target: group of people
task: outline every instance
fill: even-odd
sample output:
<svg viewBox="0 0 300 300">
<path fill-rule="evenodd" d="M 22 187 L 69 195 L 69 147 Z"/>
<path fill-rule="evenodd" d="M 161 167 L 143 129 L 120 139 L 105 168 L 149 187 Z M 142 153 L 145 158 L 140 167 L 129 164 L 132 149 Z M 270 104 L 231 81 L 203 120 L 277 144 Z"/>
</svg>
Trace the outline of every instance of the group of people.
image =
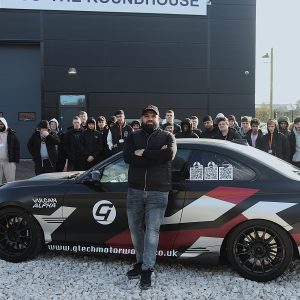
<svg viewBox="0 0 300 300">
<path fill-rule="evenodd" d="M 267 123 L 267 133 L 263 134 L 259 128 L 260 124 L 259 119 L 247 117 L 241 118 L 241 127 L 239 127 L 233 115 L 226 117 L 220 112 L 214 120 L 208 115 L 203 118 L 203 131 L 198 128 L 199 122 L 196 116 L 184 119 L 180 125 L 174 124 L 174 111 L 167 110 L 164 121 L 160 124 L 159 109 L 153 105 L 149 105 L 142 110 L 141 121 L 133 121 L 130 126 L 126 124 L 124 110 L 119 110 L 106 122 L 105 117 L 99 116 L 97 121 L 93 118 L 88 118 L 86 112 L 81 112 L 73 118 L 72 126 L 64 133 L 60 130 L 56 119 L 42 120 L 28 142 L 28 149 L 32 156 L 35 163 L 35 172 L 39 174 L 44 172 L 63 171 L 66 167 L 70 170 L 81 170 L 91 167 L 106 157 L 123 150 L 125 162 L 129 164 L 128 179 L 127 208 L 128 222 L 132 241 L 136 254 L 136 262 L 131 270 L 126 274 L 129 279 L 140 278 L 140 288 L 145 289 L 151 288 L 151 275 L 154 269 L 159 238 L 159 232 L 168 202 L 168 194 L 171 188 L 171 163 L 177 153 L 176 138 L 211 138 L 231 141 L 244 139 L 251 146 L 255 147 L 286 160 L 300 167 L 300 116 L 295 119 L 292 127 L 289 127 L 288 119 L 284 117 L 278 120 L 269 119 Z M 0 148 L 1 178 L 3 170 L 8 181 L 14 180 L 15 163 L 19 162 L 20 150 L 19 142 L 15 132 L 9 128 L 5 119 L 0 117 Z"/>
</svg>

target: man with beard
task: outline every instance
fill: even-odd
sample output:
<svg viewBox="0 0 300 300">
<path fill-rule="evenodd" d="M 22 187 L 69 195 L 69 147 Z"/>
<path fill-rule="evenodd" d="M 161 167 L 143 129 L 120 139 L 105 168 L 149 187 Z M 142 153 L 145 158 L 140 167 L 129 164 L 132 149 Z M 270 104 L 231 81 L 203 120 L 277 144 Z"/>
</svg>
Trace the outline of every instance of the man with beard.
<svg viewBox="0 0 300 300">
<path fill-rule="evenodd" d="M 15 181 L 16 163 L 19 163 L 20 153 L 20 144 L 15 132 L 9 128 L 7 122 L 5 118 L 1 117 L 0 120 L 0 184 L 4 183 L 3 182 L 3 174 L 7 182 Z"/>
<path fill-rule="evenodd" d="M 203 124 L 205 129 L 202 132 L 200 136 L 200 138 L 211 138 L 211 139 L 215 137 L 215 135 L 219 132 L 218 127 L 217 125 L 214 126 L 213 120 L 211 116 L 209 115 L 205 115 L 207 116 L 203 117 Z"/>
<path fill-rule="evenodd" d="M 82 154 L 83 155 L 84 169 L 86 170 L 92 167 L 102 160 L 104 159 L 104 151 L 103 138 L 103 134 L 96 130 L 96 122 L 94 118 L 89 118 L 86 123 L 87 124 L 87 128 L 83 133 L 81 137 L 81 143 L 83 151 Z"/>
<path fill-rule="evenodd" d="M 159 231 L 164 215 L 167 206 L 169 189 L 171 189 L 171 162 L 174 158 L 177 150 L 176 141 L 174 135 L 159 128 L 159 112 L 157 107 L 153 105 L 149 105 L 143 109 L 141 118 L 142 124 L 141 129 L 130 134 L 125 143 L 123 152 L 125 162 L 129 164 L 128 180 L 127 209 L 128 221 L 131 234 L 131 238 L 135 249 L 137 262 L 134 266 L 132 270 L 128 271 L 127 275 L 129 279 L 140 277 L 140 287 L 147 290 L 151 285 L 151 277 L 156 259 L 156 254 L 159 238 Z"/>
</svg>

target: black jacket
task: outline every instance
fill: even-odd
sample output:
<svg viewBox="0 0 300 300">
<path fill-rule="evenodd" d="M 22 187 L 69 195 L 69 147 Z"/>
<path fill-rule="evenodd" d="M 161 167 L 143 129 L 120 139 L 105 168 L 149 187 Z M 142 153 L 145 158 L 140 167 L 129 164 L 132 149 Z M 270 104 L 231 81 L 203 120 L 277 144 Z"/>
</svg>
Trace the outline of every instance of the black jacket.
<svg viewBox="0 0 300 300">
<path fill-rule="evenodd" d="M 64 148 L 66 156 L 70 162 L 74 162 L 73 163 L 77 161 L 82 160 L 82 156 L 83 148 L 81 145 L 81 137 L 84 131 L 86 131 L 82 128 L 78 129 L 77 130 L 72 127 L 70 130 L 65 133 L 64 138 Z"/>
<path fill-rule="evenodd" d="M 123 153 L 125 162 L 129 164 L 129 170 L 128 177 L 129 187 L 141 190 L 147 190 L 167 192 L 171 189 L 171 162 L 175 157 L 177 150 L 176 141 L 174 135 L 159 128 L 149 135 L 148 133 L 141 129 L 130 134 L 125 142 Z M 145 149 L 141 157 L 135 155 L 134 151 L 140 149 Z M 164 145 L 168 145 L 166 149 L 161 149 Z"/>
<path fill-rule="evenodd" d="M 220 131 L 216 134 L 214 138 L 217 139 L 225 140 L 230 141 L 237 139 L 241 139 L 242 138 L 241 136 L 236 130 L 229 127 L 228 130 L 228 132 L 226 136 L 223 136 L 221 132 Z"/>
<path fill-rule="evenodd" d="M 32 157 L 34 162 L 37 163 L 41 162 L 41 154 L 40 156 L 41 144 L 42 140 L 40 135 L 40 131 L 36 130 L 32 135 L 29 140 L 27 144 L 28 149 Z M 51 163 L 56 163 L 58 159 L 58 155 L 56 147 L 56 145 L 59 145 L 60 143 L 59 137 L 54 133 L 50 132 L 48 136 L 45 139 L 45 141 L 48 153 L 49 161 L 50 159 Z"/>
<path fill-rule="evenodd" d="M 206 129 L 202 131 L 201 136 L 200 134 L 200 138 L 208 138 L 212 139 L 215 138 L 215 137 L 218 133 L 219 132 L 218 127 L 214 126 L 211 130 Z"/>
<path fill-rule="evenodd" d="M 15 132 L 12 129 L 8 128 L 7 131 L 7 140 L 8 154 L 8 158 L 9 162 L 14 162 L 18 163 L 20 158 L 20 144 Z"/>
<path fill-rule="evenodd" d="M 253 146 L 252 143 L 251 135 L 252 133 L 252 128 L 251 130 L 247 132 L 246 136 L 243 138 L 246 139 L 249 145 L 252 146 Z M 260 142 L 261 138 L 263 135 L 262 131 L 259 128 L 258 132 L 258 136 L 257 136 L 255 148 L 258 148 L 258 146 Z"/>
<path fill-rule="evenodd" d="M 89 156 L 93 156 L 95 158 L 95 162 L 99 162 L 103 159 L 104 155 L 104 153 L 103 134 L 96 130 L 90 130 L 89 128 L 85 130 L 81 136 L 81 140 L 82 150 L 83 159 L 86 160 Z"/>
<path fill-rule="evenodd" d="M 290 135 L 288 137 L 289 142 L 290 146 L 290 161 L 292 161 L 292 159 L 296 151 L 296 137 L 293 129 L 292 128 Z"/>
<path fill-rule="evenodd" d="M 124 142 L 125 142 L 129 134 L 133 131 L 131 127 L 127 124 L 125 123 L 121 128 L 120 126 L 117 122 L 115 125 L 110 128 L 110 132 L 111 132 L 113 148 L 111 149 L 112 151 L 112 153 L 116 153 L 122 151 L 124 146 Z M 125 141 L 122 143 L 120 143 L 121 140 Z"/>
<path fill-rule="evenodd" d="M 270 149 L 272 150 L 272 155 L 273 155 L 286 161 L 289 162 L 291 153 L 290 152 L 290 146 L 288 138 L 283 134 L 275 130 L 272 141 L 271 147 L 270 146 L 270 134 L 269 132 L 261 137 L 261 138 L 258 144 L 257 143 L 257 148 L 263 151 L 268 153 Z"/>
</svg>

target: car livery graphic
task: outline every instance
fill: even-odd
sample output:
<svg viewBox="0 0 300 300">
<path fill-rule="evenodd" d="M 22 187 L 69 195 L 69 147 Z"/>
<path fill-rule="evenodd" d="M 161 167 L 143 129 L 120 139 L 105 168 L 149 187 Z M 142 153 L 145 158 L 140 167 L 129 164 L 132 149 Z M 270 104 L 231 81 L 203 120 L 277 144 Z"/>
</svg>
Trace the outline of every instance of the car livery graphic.
<svg viewBox="0 0 300 300">
<path fill-rule="evenodd" d="M 300 249 L 300 170 L 277 158 L 254 148 L 229 142 L 203 139 L 196 140 L 178 139 L 178 152 L 172 166 L 172 189 L 169 194 L 168 207 L 161 228 L 158 256 L 192 260 L 217 262 L 221 258 L 226 257 L 231 266 L 241 275 L 249 279 L 259 281 L 268 281 L 280 276 L 288 267 L 293 257 L 298 257 Z M 49 250 L 92 253 L 134 254 L 127 222 L 126 207 L 127 177 L 128 166 L 123 161 L 121 152 L 85 172 L 72 172 L 43 174 L 32 178 L 3 185 L 0 189 L 0 258 L 8 261 L 17 262 L 34 258 L 46 244 Z"/>
</svg>

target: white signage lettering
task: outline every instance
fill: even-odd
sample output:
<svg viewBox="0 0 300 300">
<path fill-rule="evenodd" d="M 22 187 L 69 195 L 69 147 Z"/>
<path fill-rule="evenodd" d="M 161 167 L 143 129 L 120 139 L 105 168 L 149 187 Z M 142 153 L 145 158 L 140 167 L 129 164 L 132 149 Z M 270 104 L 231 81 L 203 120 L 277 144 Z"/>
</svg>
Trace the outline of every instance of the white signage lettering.
<svg viewBox="0 0 300 300">
<path fill-rule="evenodd" d="M 0 9 L 25 9 L 48 10 L 79 11 L 113 12 L 140 13 L 171 14 L 194 15 L 207 15 L 207 0 L 0 0 Z"/>
</svg>

